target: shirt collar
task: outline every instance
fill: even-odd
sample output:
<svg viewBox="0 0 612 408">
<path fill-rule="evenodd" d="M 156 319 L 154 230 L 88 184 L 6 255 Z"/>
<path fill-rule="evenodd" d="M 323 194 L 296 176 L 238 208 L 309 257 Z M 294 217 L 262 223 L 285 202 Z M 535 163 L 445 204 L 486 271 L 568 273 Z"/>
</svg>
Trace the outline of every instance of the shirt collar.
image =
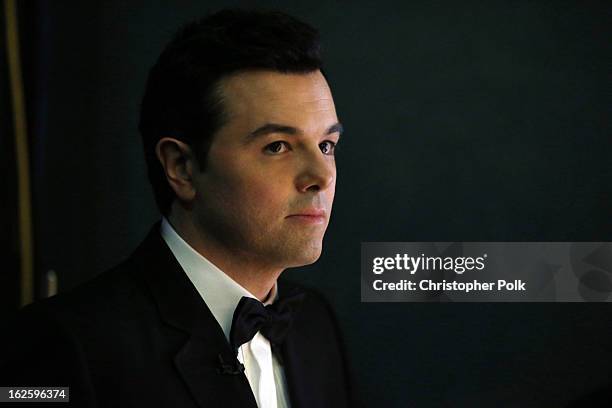
<svg viewBox="0 0 612 408">
<path fill-rule="evenodd" d="M 220 269 L 190 246 L 187 242 L 182 239 L 165 217 L 163 217 L 160 230 L 161 235 L 175 257 L 221 327 L 228 341 L 234 312 L 238 303 L 243 296 L 257 299 L 254 295 L 227 275 Z M 277 282 L 273 287 L 265 301 L 265 305 L 272 304 L 276 299 L 278 294 Z"/>
</svg>

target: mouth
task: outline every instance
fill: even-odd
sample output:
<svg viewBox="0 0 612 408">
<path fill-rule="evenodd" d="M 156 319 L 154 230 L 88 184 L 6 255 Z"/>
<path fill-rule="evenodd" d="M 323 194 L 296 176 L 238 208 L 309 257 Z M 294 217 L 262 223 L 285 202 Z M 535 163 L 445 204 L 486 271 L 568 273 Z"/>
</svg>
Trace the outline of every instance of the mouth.
<svg viewBox="0 0 612 408">
<path fill-rule="evenodd" d="M 304 223 L 311 224 L 324 224 L 327 218 L 325 210 L 319 209 L 306 209 L 290 215 L 286 217 L 287 219 Z"/>
</svg>

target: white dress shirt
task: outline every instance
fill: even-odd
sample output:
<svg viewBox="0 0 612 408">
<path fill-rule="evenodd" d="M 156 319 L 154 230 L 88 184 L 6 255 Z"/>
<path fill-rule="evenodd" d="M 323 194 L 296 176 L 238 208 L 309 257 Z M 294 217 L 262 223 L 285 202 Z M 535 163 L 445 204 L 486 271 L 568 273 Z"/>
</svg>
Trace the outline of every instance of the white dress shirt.
<svg viewBox="0 0 612 408">
<path fill-rule="evenodd" d="M 196 251 L 180 237 L 164 216 L 161 225 L 161 233 L 162 237 L 210 310 L 220 326 L 229 343 L 230 332 L 234 310 L 243 296 L 257 298 L 252 294 L 232 279 L 207 259 Z M 251 341 L 242 345 L 238 351 L 238 359 L 245 367 L 245 373 L 259 408 L 290 408 L 286 383 L 283 369 L 272 352 L 269 341 L 258 331 Z M 277 285 L 276 282 L 264 304 L 272 304 L 277 297 Z"/>
</svg>

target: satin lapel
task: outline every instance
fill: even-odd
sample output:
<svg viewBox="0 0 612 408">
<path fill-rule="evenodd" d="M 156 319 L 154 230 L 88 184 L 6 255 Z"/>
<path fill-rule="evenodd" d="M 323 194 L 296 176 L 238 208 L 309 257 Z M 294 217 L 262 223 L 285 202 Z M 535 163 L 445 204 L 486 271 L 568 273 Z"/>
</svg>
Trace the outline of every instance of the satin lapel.
<svg viewBox="0 0 612 408">
<path fill-rule="evenodd" d="M 291 404 L 291 408 L 307 408 L 307 397 L 309 388 L 306 383 L 308 379 L 305 374 L 305 369 L 306 361 L 301 359 L 305 357 L 298 352 L 299 348 L 295 341 L 295 337 L 290 333 L 282 346 L 283 362 L 283 366 Z"/>
<path fill-rule="evenodd" d="M 299 316 L 294 316 L 293 324 L 281 348 L 283 356 L 283 366 L 288 388 L 292 408 L 311 408 L 310 402 L 316 399 L 313 394 L 317 394 L 317 385 L 312 381 L 316 381 L 316 377 L 309 375 L 309 361 L 314 357 L 309 352 L 310 348 L 308 343 L 304 341 L 304 333 L 301 333 L 300 320 Z M 291 284 L 282 280 L 278 280 L 279 296 L 292 293 L 296 288 Z"/>
<path fill-rule="evenodd" d="M 208 308 L 159 234 L 159 222 L 154 227 L 130 259 L 136 264 L 135 271 L 147 284 L 157 305 L 162 320 L 168 325 L 186 333 L 187 341 L 175 356 L 174 361 L 176 367 L 200 407 L 223 407 L 258 408 L 245 374 L 234 375 L 222 374 L 217 372 L 219 353 L 225 361 L 230 362 L 235 358 L 221 328 Z"/>
</svg>

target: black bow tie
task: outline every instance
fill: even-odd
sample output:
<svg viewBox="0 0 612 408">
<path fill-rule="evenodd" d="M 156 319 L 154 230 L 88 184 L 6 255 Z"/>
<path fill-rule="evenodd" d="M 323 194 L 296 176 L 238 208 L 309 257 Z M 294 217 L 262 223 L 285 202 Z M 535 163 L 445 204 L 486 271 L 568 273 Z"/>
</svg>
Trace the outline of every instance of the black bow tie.
<svg viewBox="0 0 612 408">
<path fill-rule="evenodd" d="M 265 306 L 258 300 L 250 297 L 242 297 L 237 306 L 234 313 L 230 334 L 230 343 L 233 349 L 236 353 L 241 345 L 250 341 L 255 335 L 259 331 L 269 340 L 275 350 L 284 341 L 290 329 L 295 313 L 304 299 L 304 293 L 294 293 L 280 299 L 271 305 Z M 279 357 L 278 353 L 274 353 Z"/>
</svg>

